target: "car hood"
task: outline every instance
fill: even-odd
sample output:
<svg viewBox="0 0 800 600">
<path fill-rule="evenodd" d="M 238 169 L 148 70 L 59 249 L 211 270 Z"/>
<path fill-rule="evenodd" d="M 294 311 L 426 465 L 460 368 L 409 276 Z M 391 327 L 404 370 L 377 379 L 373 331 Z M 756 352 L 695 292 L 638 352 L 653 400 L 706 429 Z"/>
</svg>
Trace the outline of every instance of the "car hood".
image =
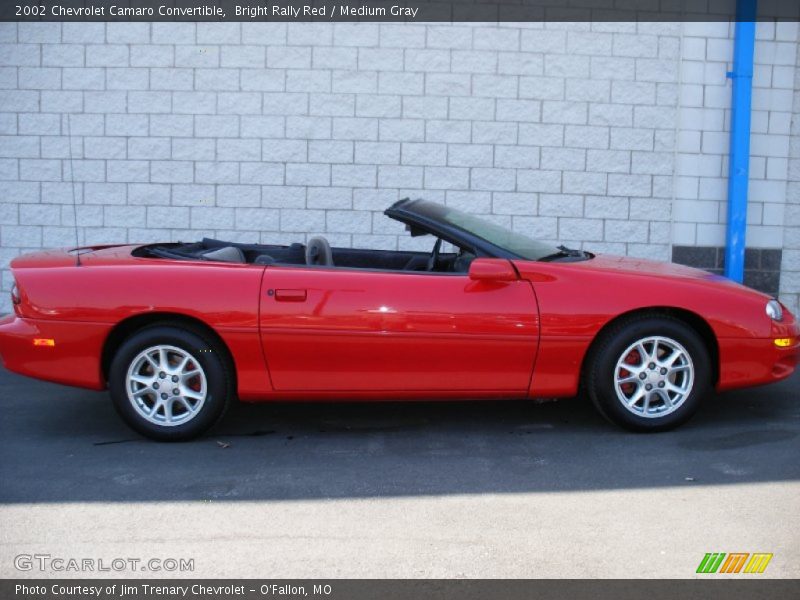
<svg viewBox="0 0 800 600">
<path fill-rule="evenodd" d="M 703 270 L 679 264 L 632 257 L 599 254 L 589 260 L 573 263 L 583 268 L 608 271 L 619 271 L 623 272 L 664 277 L 698 279 L 734 283 L 726 278 Z"/>
<path fill-rule="evenodd" d="M 634 276 L 662 280 L 680 281 L 703 286 L 725 287 L 769 298 L 769 296 L 735 282 L 721 275 L 695 268 L 677 264 L 640 258 L 599 254 L 588 260 L 573 262 L 557 262 L 514 261 L 522 276 L 534 280 L 539 276 L 558 275 L 553 271 L 557 269 L 562 275 L 567 273 L 563 270 L 568 268 L 572 273 L 585 271 L 597 274 L 605 273 L 609 275 Z"/>
</svg>

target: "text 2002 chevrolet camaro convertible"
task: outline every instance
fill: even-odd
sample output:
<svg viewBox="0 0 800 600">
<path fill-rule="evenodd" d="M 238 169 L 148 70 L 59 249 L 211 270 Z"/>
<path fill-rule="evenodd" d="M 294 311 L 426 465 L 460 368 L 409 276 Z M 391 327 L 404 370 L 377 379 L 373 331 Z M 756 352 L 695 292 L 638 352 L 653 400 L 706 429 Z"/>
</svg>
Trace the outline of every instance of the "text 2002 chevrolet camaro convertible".
<svg viewBox="0 0 800 600">
<path fill-rule="evenodd" d="M 788 377 L 798 363 L 800 326 L 777 300 L 702 271 L 670 264 L 555 248 L 454 209 L 422 200 L 399 200 L 385 214 L 404 223 L 412 236 L 432 235 L 431 252 L 331 248 L 321 236 L 289 246 L 240 244 L 206 239 L 199 243 L 88 247 L 28 254 L 12 261 L 14 314 L 0 321 L 0 352 L 8 369 L 34 377 L 92 389 L 108 388 L 117 411 L 133 429 L 157 440 L 180 440 L 199 435 L 219 421 L 233 398 L 249 401 L 280 399 L 391 399 L 567 397 L 584 389 L 599 411 L 612 422 L 635 431 L 665 430 L 686 422 L 709 392 L 767 383 Z"/>
</svg>

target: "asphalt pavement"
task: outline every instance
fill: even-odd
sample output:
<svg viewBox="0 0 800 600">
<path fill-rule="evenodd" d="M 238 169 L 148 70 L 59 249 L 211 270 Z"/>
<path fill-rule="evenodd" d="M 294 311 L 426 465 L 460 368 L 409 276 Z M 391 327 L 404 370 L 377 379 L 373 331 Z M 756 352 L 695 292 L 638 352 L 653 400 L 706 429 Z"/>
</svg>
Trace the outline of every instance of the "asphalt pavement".
<svg viewBox="0 0 800 600">
<path fill-rule="evenodd" d="M 0 370 L 0 577 L 80 576 L 317 577 L 691 577 L 706 552 L 767 552 L 775 554 L 763 577 L 800 577 L 800 376 L 768 387 L 727 393 L 709 399 L 690 423 L 673 432 L 650 435 L 626 433 L 603 421 L 583 397 L 554 402 L 278 403 L 236 406 L 213 434 L 189 443 L 169 444 L 150 442 L 129 431 L 116 416 L 107 395 L 30 380 Z M 38 553 L 59 557 L 110 561 L 115 558 L 192 558 L 194 572 L 139 573 L 129 570 L 102 572 L 18 571 L 13 558 Z"/>
</svg>

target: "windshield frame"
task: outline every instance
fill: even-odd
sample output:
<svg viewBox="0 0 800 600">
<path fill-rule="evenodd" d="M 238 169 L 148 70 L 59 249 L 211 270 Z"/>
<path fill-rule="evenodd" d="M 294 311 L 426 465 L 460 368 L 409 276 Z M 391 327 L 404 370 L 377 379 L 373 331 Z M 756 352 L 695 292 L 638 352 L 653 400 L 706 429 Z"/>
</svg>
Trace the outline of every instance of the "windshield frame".
<svg viewBox="0 0 800 600">
<path fill-rule="evenodd" d="M 385 211 L 386 215 L 407 225 L 413 235 L 419 235 L 419 231 L 432 234 L 458 246 L 472 248 L 480 256 L 536 261 L 559 252 L 557 247 L 537 240 L 460 210 L 422 199 L 404 199 L 397 202 Z M 473 220 L 486 225 L 491 229 L 497 229 L 514 237 L 534 244 L 536 250 L 533 254 L 525 253 L 523 249 L 504 246 L 501 241 L 480 235 L 487 232 L 468 229 L 469 224 L 451 220 L 446 217 L 447 212 L 465 216 L 467 220 Z"/>
</svg>

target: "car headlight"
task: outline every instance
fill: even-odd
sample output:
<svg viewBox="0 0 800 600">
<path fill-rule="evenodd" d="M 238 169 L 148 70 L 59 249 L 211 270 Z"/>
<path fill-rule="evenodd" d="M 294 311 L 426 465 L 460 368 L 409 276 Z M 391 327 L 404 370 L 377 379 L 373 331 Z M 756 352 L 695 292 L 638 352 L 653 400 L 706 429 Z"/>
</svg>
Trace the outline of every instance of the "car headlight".
<svg viewBox="0 0 800 600">
<path fill-rule="evenodd" d="M 17 305 L 21 303 L 21 299 L 18 286 L 16 282 L 14 282 L 11 291 L 11 295 L 12 305 Z"/>
<path fill-rule="evenodd" d="M 772 320 L 777 321 L 781 321 L 783 317 L 783 311 L 781 306 L 778 301 L 773 299 L 768 302 L 766 306 L 766 313 Z"/>
</svg>

